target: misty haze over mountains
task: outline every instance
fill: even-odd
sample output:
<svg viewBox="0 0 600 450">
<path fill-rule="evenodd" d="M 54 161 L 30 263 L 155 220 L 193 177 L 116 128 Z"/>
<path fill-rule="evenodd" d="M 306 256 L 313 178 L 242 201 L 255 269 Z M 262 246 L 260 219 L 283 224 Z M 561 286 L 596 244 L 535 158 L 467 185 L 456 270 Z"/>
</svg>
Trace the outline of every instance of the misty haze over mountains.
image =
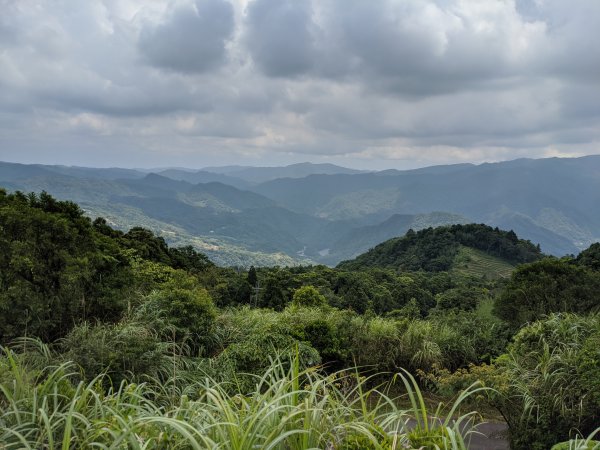
<svg viewBox="0 0 600 450">
<path fill-rule="evenodd" d="M 600 155 L 577 158 L 523 159 L 497 163 L 448 165 L 401 171 L 364 172 L 328 164 L 299 164 L 283 167 L 209 167 L 201 170 L 161 169 L 151 173 L 140 170 L 112 168 L 107 169 L 0 163 L 0 186 L 9 190 L 46 191 L 59 198 L 77 201 L 90 216 L 103 216 L 114 226 L 125 229 L 135 225 L 142 225 L 153 230 L 174 245 L 192 244 L 219 263 L 229 265 L 319 263 L 332 265 L 361 253 L 389 238 L 402 235 L 408 230 L 458 223 L 476 222 L 513 230 L 521 237 L 541 246 L 542 251 L 556 255 L 575 253 L 600 239 Z"/>
</svg>

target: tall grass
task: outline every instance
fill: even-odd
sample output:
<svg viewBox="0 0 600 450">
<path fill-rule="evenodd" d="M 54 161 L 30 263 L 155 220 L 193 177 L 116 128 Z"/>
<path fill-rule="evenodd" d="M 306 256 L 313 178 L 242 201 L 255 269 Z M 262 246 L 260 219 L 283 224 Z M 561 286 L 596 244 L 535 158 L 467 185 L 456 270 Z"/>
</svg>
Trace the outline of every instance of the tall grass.
<svg viewBox="0 0 600 450">
<path fill-rule="evenodd" d="M 552 450 L 600 450 L 600 441 L 594 440 L 596 437 L 600 437 L 600 428 L 598 428 L 585 438 L 579 437 L 556 445 L 552 447 Z"/>
<path fill-rule="evenodd" d="M 471 385 L 444 414 L 441 407 L 434 411 L 428 411 L 417 383 L 407 371 L 394 376 L 412 406 L 408 409 L 399 407 L 400 402 L 391 395 L 392 383 L 372 388 L 370 381 L 351 369 L 325 375 L 317 368 L 302 369 L 298 357 L 288 360 L 276 359 L 261 377 L 256 375 L 254 389 L 249 393 L 237 391 L 227 384 L 198 373 L 195 380 L 188 379 L 184 390 L 173 391 L 172 386 L 181 387 L 180 383 L 161 385 L 156 382 L 122 384 L 107 390 L 102 375 L 88 383 L 80 381 L 79 371 L 71 362 L 40 368 L 40 361 L 34 362 L 28 354 L 5 348 L 0 359 L 0 441 L 5 449 L 79 449 L 83 448 L 116 449 L 223 449 L 239 450 L 256 449 L 295 450 L 316 448 L 385 450 L 411 448 L 466 450 L 469 435 L 473 432 L 476 415 L 471 413 L 455 418 L 462 400 L 482 389 Z"/>
</svg>

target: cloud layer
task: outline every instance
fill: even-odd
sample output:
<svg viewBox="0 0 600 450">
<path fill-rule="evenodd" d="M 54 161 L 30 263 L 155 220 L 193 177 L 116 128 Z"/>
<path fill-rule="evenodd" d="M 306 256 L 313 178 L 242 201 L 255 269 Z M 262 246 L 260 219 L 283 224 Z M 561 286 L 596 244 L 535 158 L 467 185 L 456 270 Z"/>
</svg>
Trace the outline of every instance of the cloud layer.
<svg viewBox="0 0 600 450">
<path fill-rule="evenodd" d="M 372 168 L 403 167 L 452 162 L 493 160 L 519 157 L 598 153 L 600 125 L 600 3 L 595 0 L 387 0 L 372 2 L 357 0 L 178 0 L 174 1 L 110 0 L 88 2 L 0 1 L 0 160 L 134 166 L 182 165 L 195 166 L 236 162 L 274 164 L 307 160 L 336 162 Z"/>
</svg>

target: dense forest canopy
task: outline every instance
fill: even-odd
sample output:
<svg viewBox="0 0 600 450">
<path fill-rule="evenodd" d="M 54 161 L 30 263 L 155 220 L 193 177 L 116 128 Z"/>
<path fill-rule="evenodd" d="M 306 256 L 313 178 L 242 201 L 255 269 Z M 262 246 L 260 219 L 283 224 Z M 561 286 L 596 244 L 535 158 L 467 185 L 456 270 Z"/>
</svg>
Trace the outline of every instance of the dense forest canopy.
<svg viewBox="0 0 600 450">
<path fill-rule="evenodd" d="M 340 263 L 338 268 L 353 270 L 369 267 L 388 267 L 404 271 L 414 271 L 423 270 L 429 272 L 443 272 L 451 269 L 461 246 L 465 246 L 479 250 L 491 256 L 502 259 L 512 264 L 517 264 L 535 261 L 543 256 L 539 247 L 528 241 L 520 240 L 513 231 L 504 231 L 481 224 L 466 224 L 424 229 L 416 232 L 409 230 L 405 236 L 388 240 L 353 260 Z"/>
<path fill-rule="evenodd" d="M 537 246 L 518 238 L 514 232 L 473 224 L 429 228 L 387 241 L 335 269 L 324 266 L 280 267 L 218 267 L 191 246 L 174 248 L 142 226 L 125 232 L 113 229 L 102 217 L 91 221 L 77 204 L 42 195 L 0 192 L 0 341 L 4 352 L 0 363 L 0 442 L 10 442 L 8 448 L 21 448 L 24 439 L 31 448 L 44 448 L 49 439 L 67 439 L 60 417 L 70 410 L 56 406 L 52 431 L 39 426 L 38 412 L 16 424 L 17 412 L 36 395 L 62 406 L 53 394 L 82 405 L 78 392 L 115 402 L 117 385 L 133 393 L 137 386 L 149 386 L 141 396 L 148 408 L 123 413 L 122 420 L 164 417 L 139 429 L 136 439 L 164 440 L 162 449 L 186 445 L 191 437 L 180 432 L 192 422 L 191 411 L 207 411 L 202 392 L 210 382 L 225 398 L 219 408 L 212 408 L 216 422 L 224 407 L 234 409 L 228 419 L 243 420 L 239 399 L 257 399 L 269 389 L 255 385 L 258 377 L 270 372 L 279 383 L 303 386 L 338 384 L 336 371 L 356 367 L 360 383 L 378 383 L 389 374 L 406 369 L 415 382 L 407 385 L 449 399 L 474 381 L 494 389 L 478 396 L 473 405 L 498 410 L 509 426 L 511 446 L 516 449 L 545 449 L 578 433 L 591 434 L 600 416 L 600 398 L 586 392 L 597 392 L 600 375 L 600 296 L 599 244 L 595 244 L 576 257 L 546 258 Z M 316 440 L 314 446 L 326 446 L 325 436 L 335 436 L 341 448 L 380 448 L 392 438 L 377 420 L 346 404 L 345 414 L 358 414 L 366 428 L 352 433 L 329 430 Z M 82 411 L 72 449 L 131 432 L 93 409 Z M 416 448 L 447 443 L 449 430 L 436 428 L 402 435 L 405 443 Z M 258 434 L 252 445 L 265 446 L 268 434 Z M 473 262 L 491 264 L 484 272 L 474 269 Z M 308 448 L 287 443 L 278 448 Z M 84 391 L 77 383 L 91 383 Z M 497 269 L 503 276 L 490 276 Z"/>
</svg>

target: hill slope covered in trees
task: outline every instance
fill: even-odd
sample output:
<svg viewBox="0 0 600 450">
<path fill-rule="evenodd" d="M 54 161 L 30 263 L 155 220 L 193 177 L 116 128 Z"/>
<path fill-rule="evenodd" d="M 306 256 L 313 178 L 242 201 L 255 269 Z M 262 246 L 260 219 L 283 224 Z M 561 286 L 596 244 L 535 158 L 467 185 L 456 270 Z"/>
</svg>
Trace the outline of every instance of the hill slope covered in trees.
<svg viewBox="0 0 600 450">
<path fill-rule="evenodd" d="M 484 225 L 468 224 L 424 229 L 417 232 L 409 230 L 405 236 L 391 239 L 378 245 L 372 249 L 352 260 L 342 262 L 337 267 L 347 270 L 357 270 L 370 267 L 391 268 L 401 271 L 414 271 L 423 270 L 429 272 L 450 271 L 470 256 L 460 249 L 466 247 L 475 250 L 484 255 L 501 260 L 508 264 L 515 265 L 534 261 L 539 259 L 543 256 L 539 247 L 528 241 L 520 240 L 513 231 L 504 231 Z"/>
</svg>

